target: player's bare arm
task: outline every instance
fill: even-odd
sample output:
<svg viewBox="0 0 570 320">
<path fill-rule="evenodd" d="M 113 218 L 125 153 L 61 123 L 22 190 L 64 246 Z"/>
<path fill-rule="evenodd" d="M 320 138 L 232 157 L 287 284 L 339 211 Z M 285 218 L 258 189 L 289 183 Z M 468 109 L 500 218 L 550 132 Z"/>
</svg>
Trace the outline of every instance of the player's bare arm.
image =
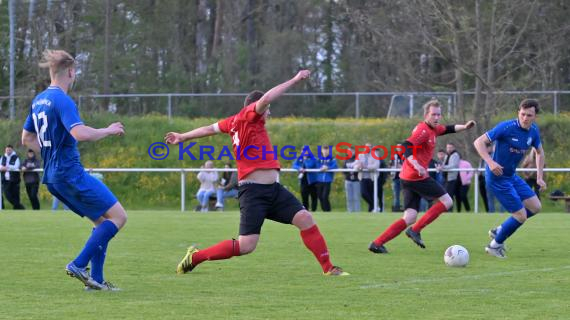
<svg viewBox="0 0 570 320">
<path fill-rule="evenodd" d="M 41 147 L 38 140 L 37 135 L 36 133 L 30 132 L 24 129 L 22 132 L 22 145 L 23 145 L 33 150 L 37 153 L 35 154 L 40 154 L 40 151 Z"/>
<path fill-rule="evenodd" d="M 119 122 L 115 122 L 105 128 L 101 128 L 97 129 L 84 125 L 78 125 L 72 128 L 70 132 L 73 137 L 78 141 L 96 141 L 106 137 L 110 135 L 124 135 L 124 128 L 123 124 Z"/>
<path fill-rule="evenodd" d="M 463 124 L 457 124 L 454 126 L 455 132 L 458 132 L 466 130 L 473 128 L 476 124 L 477 123 L 473 120 L 471 120 Z"/>
<path fill-rule="evenodd" d="M 289 89 L 296 84 L 306 79 L 310 76 L 310 70 L 301 70 L 291 79 L 271 89 L 267 92 L 257 101 L 255 109 L 256 113 L 261 115 L 266 111 L 271 103 L 275 100 L 281 96 Z"/>
<path fill-rule="evenodd" d="M 166 143 L 171 144 L 177 144 L 189 140 L 210 136 L 217 134 L 220 131 L 216 129 L 217 123 L 211 125 L 205 126 L 186 132 L 187 133 L 168 132 L 164 138 Z"/>
<path fill-rule="evenodd" d="M 503 175 L 503 167 L 494 161 L 491 157 L 487 152 L 487 144 L 490 144 L 491 142 L 485 133 L 474 141 L 474 146 L 476 150 L 479 155 L 487 164 L 492 172 L 497 176 Z"/>
<path fill-rule="evenodd" d="M 537 177 L 537 183 L 540 187 L 540 191 L 545 191 L 547 187 L 546 182 L 545 184 L 543 172 L 545 155 L 542 146 L 539 146 L 539 147 L 535 149 L 536 153 L 536 157 Z"/>
</svg>

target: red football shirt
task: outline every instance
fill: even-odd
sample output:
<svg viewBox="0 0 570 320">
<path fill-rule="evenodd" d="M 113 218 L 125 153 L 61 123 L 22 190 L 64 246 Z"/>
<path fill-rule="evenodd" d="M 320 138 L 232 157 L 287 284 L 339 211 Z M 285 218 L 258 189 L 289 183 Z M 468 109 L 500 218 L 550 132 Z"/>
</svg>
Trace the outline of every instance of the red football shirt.
<svg viewBox="0 0 570 320">
<path fill-rule="evenodd" d="M 265 120 L 262 115 L 255 113 L 255 102 L 242 109 L 239 113 L 218 122 L 218 126 L 221 132 L 229 134 L 232 138 L 233 149 L 236 160 L 238 172 L 238 180 L 244 179 L 247 175 L 256 170 L 261 169 L 280 169 L 280 165 L 277 159 L 277 150 L 273 153 L 274 149 L 265 127 Z"/>
<path fill-rule="evenodd" d="M 436 137 L 445 133 L 446 127 L 442 125 L 438 125 L 434 128 L 430 127 L 427 123 L 421 122 L 414 128 L 410 137 L 405 139 L 416 146 L 414 158 L 419 164 L 427 170 L 431 159 L 433 158 L 433 154 L 436 144 Z M 429 178 L 429 175 L 425 176 L 420 176 L 414 168 L 408 161 L 404 161 L 400 175 L 400 178 L 409 181 L 417 181 Z"/>
</svg>

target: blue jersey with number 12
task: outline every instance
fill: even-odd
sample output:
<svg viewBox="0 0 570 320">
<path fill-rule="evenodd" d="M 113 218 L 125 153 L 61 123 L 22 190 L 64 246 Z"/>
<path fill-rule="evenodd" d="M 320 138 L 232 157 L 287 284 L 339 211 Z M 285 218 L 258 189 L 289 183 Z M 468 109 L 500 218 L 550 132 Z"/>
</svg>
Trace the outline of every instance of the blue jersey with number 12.
<svg viewBox="0 0 570 320">
<path fill-rule="evenodd" d="M 24 125 L 25 130 L 31 132 L 36 133 L 41 147 L 41 154 L 44 161 L 44 170 L 43 183 L 57 183 L 66 181 L 81 174 L 84 170 L 80 162 L 80 156 L 77 147 L 77 142 L 70 133 L 71 129 L 76 126 L 83 124 L 74 101 L 62 90 L 58 87 L 54 86 L 50 86 L 44 91 L 36 96 L 32 103 L 31 109 Z"/>
</svg>

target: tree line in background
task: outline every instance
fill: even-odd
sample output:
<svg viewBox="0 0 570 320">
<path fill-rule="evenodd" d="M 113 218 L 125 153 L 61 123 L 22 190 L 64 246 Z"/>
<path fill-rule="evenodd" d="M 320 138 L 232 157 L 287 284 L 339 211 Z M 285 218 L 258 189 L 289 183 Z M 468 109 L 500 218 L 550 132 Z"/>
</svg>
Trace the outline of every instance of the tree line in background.
<svg viewBox="0 0 570 320">
<path fill-rule="evenodd" d="M 31 96 L 47 85 L 48 75 L 36 65 L 44 48 L 62 48 L 77 56 L 81 72 L 74 91 L 81 94 L 178 92 L 206 93 L 227 92 L 247 92 L 255 88 L 268 88 L 290 77 L 301 67 L 313 70 L 312 80 L 298 91 L 325 92 L 363 91 L 453 91 L 457 93 L 456 114 L 461 121 L 473 115 L 487 127 L 499 101 L 493 93 L 503 90 L 556 90 L 570 89 L 570 25 L 566 19 L 570 14 L 570 2 L 562 0 L 475 0 L 469 1 L 437 0 L 298 0 L 96 0 L 29 0 L 15 1 L 16 35 L 16 95 Z M 8 95 L 9 71 L 8 0 L 0 1 L 0 96 Z M 339 112 L 343 106 L 332 106 L 329 97 L 318 97 L 312 104 L 328 107 L 329 112 Z M 473 99 L 465 99 L 465 90 L 476 91 Z M 3 102 L 0 116 L 5 117 L 7 107 Z M 330 115 L 321 108 L 314 108 L 324 116 Z M 101 100 L 100 109 L 104 109 L 108 101 Z"/>
</svg>

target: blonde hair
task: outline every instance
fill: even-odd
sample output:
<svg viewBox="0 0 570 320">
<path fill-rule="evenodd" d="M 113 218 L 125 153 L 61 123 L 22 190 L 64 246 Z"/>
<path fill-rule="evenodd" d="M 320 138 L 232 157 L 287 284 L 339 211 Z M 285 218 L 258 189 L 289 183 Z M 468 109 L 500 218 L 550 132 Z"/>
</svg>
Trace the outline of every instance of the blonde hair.
<svg viewBox="0 0 570 320">
<path fill-rule="evenodd" d="M 437 107 L 441 108 L 441 104 L 438 99 L 434 98 L 433 98 L 427 102 L 423 105 L 424 117 L 429 112 L 429 108 L 433 106 L 433 107 Z"/>
<path fill-rule="evenodd" d="M 46 49 L 42 54 L 42 60 L 39 64 L 39 68 L 49 68 L 50 72 L 50 75 L 54 75 L 62 71 L 75 66 L 75 60 L 70 54 L 65 51 L 61 50 L 56 50 Z"/>
</svg>

